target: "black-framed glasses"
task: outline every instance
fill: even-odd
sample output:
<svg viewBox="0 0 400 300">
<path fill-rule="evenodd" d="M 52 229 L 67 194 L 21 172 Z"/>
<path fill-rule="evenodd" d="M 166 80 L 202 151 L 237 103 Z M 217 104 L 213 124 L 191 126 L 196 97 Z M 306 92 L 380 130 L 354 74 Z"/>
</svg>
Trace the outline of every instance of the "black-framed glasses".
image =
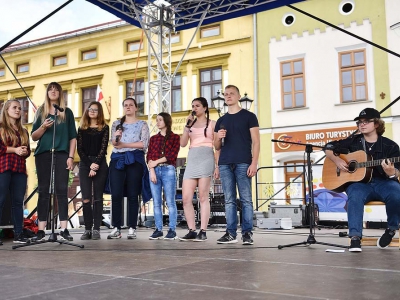
<svg viewBox="0 0 400 300">
<path fill-rule="evenodd" d="M 98 112 L 98 109 L 90 108 L 88 108 L 88 111 L 91 112 Z"/>
<path fill-rule="evenodd" d="M 357 121 L 356 124 L 357 126 L 364 125 L 366 125 L 372 122 L 374 122 L 374 119 L 369 119 L 371 120 Z"/>
</svg>

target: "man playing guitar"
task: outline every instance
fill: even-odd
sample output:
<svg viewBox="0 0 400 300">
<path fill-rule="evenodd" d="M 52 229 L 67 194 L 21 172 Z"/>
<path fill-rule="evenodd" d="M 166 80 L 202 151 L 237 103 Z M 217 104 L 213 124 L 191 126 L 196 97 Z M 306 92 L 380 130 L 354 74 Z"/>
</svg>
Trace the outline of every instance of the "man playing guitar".
<svg viewBox="0 0 400 300">
<path fill-rule="evenodd" d="M 333 176 L 340 177 L 341 172 L 345 176 L 350 173 L 357 171 L 346 157 L 342 155 L 338 156 L 335 149 L 340 149 L 339 153 L 343 153 L 343 149 L 348 149 L 350 153 L 358 151 L 365 151 L 367 157 L 373 157 L 376 163 L 372 163 L 356 164 L 372 170 L 372 176 L 360 182 L 353 182 L 345 186 L 345 191 L 348 197 L 347 211 L 349 232 L 349 236 L 351 239 L 349 251 L 354 252 L 361 252 L 361 245 L 364 205 L 371 200 L 379 200 L 385 203 L 388 223 L 388 227 L 378 241 L 377 246 L 382 249 L 388 247 L 399 226 L 400 206 L 400 185 L 398 180 L 400 163 L 398 163 L 400 155 L 399 146 L 393 141 L 381 135 L 385 132 L 385 122 L 382 120 L 378 111 L 372 108 L 366 108 L 360 112 L 359 116 L 355 118 L 359 133 L 346 139 L 329 143 L 329 147 L 325 151 L 327 158 L 331 160 L 336 166 L 337 170 Z"/>
</svg>

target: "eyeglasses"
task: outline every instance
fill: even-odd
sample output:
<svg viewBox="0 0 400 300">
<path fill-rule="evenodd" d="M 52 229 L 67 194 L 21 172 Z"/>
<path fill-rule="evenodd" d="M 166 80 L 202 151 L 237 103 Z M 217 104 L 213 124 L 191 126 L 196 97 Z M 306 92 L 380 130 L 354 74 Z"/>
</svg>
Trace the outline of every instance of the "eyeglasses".
<svg viewBox="0 0 400 300">
<path fill-rule="evenodd" d="M 98 109 L 90 108 L 88 108 L 88 111 L 91 112 L 98 112 Z"/>
<path fill-rule="evenodd" d="M 366 125 L 372 122 L 374 122 L 373 118 L 372 120 L 357 121 L 356 124 L 358 126 L 362 125 Z"/>
</svg>

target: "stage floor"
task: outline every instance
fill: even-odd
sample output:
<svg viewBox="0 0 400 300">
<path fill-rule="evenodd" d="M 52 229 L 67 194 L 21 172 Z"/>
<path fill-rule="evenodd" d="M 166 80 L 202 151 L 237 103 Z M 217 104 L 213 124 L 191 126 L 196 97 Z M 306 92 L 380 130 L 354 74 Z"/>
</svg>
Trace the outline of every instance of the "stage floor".
<svg viewBox="0 0 400 300">
<path fill-rule="evenodd" d="M 209 229 L 207 242 L 152 241 L 147 238 L 152 233 L 151 229 L 139 228 L 137 240 L 126 240 L 127 229 L 123 231 L 123 238 L 118 240 L 106 240 L 109 229 L 102 230 L 102 239 L 97 241 L 83 241 L 79 239 L 84 229 L 77 229 L 72 231 L 75 243 L 84 244 L 84 249 L 56 243 L 49 243 L 12 250 L 12 240 L 3 240 L 4 245 L 0 247 L 0 299 L 195 299 L 227 299 L 231 300 L 256 299 L 396 299 L 400 291 L 399 281 L 400 275 L 399 248 L 393 247 L 383 250 L 370 246 L 365 246 L 362 253 L 342 252 L 338 253 L 326 252 L 327 249 L 339 250 L 342 248 L 321 245 L 299 246 L 279 250 L 276 246 L 305 241 L 309 233 L 309 229 L 277 230 L 254 230 L 254 246 L 244 246 L 240 243 L 229 245 L 217 245 L 216 240 L 224 234 L 224 228 Z M 338 236 L 339 229 L 316 229 L 316 241 L 348 246 L 348 238 Z M 365 236 L 380 236 L 384 230 L 365 230 Z M 177 229 L 179 237 L 187 233 L 185 229 Z"/>
</svg>

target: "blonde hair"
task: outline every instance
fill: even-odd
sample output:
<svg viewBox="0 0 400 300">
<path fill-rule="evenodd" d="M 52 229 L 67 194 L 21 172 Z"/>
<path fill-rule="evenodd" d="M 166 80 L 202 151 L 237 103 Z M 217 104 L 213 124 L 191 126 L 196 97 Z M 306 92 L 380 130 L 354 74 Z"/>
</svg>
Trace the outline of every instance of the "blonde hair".
<svg viewBox="0 0 400 300">
<path fill-rule="evenodd" d="M 98 109 L 97 121 L 98 129 L 100 132 L 102 130 L 105 125 L 105 122 L 103 110 L 101 103 L 94 101 L 92 101 L 87 108 L 84 113 L 84 114 L 81 119 L 80 124 L 80 128 L 85 130 L 89 128 L 90 126 L 89 108 L 93 105 L 96 105 Z"/>
<path fill-rule="evenodd" d="M 49 97 L 48 96 L 48 92 L 53 88 L 57 89 L 59 93 L 58 104 L 60 107 L 64 109 L 64 111 L 58 113 L 57 122 L 58 124 L 62 122 L 65 122 L 66 117 L 65 116 L 65 108 L 66 110 L 65 102 L 63 98 L 62 88 L 61 85 L 56 82 L 50 82 L 46 89 L 45 102 L 39 107 L 35 115 L 34 122 L 39 118 L 43 121 L 46 119 L 50 111 L 51 107 L 51 102 Z"/>
<path fill-rule="evenodd" d="M 5 145 L 15 147 L 18 145 L 19 141 L 11 122 L 8 112 L 7 112 L 10 107 L 12 102 L 16 102 L 20 104 L 18 100 L 14 99 L 6 101 L 1 112 L 0 119 L 0 137 Z M 28 134 L 26 129 L 22 125 L 21 117 L 16 120 L 17 130 L 20 136 L 21 142 L 21 146 L 28 146 L 29 140 Z M 8 143 L 9 139 L 11 142 L 11 144 Z"/>
</svg>

